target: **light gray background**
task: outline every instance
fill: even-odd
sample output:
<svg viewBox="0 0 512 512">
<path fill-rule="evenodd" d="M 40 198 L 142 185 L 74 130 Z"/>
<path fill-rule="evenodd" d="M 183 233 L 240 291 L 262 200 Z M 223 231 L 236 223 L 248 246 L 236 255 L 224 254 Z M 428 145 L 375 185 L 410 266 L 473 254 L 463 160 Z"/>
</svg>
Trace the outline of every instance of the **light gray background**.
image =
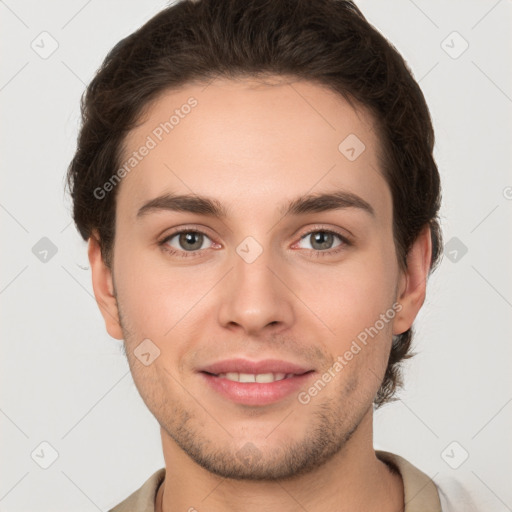
<svg viewBox="0 0 512 512">
<path fill-rule="evenodd" d="M 66 0 L 52 1 L 0 0 L 2 71 L 0 82 L 2 186 L 0 192 L 0 213 L 3 246 L 0 286 L 2 360 L 1 365 L 0 426 L 3 446 L 0 467 L 0 511 L 106 511 L 136 489 L 163 463 L 158 424 L 145 407 L 133 383 L 119 341 L 109 338 L 93 296 L 85 245 L 71 223 L 69 199 L 63 193 L 64 174 L 76 145 L 80 95 L 109 49 L 166 5 L 163 0 Z M 511 466 L 512 386 L 510 377 L 512 300 L 511 243 L 512 207 L 511 140 L 512 102 L 511 51 L 512 1 L 362 0 L 358 2 L 365 16 L 403 53 L 426 96 L 433 117 L 437 140 L 435 154 L 443 180 L 442 221 L 446 243 L 451 240 L 442 264 L 429 282 L 428 299 L 416 323 L 416 357 L 406 365 L 406 386 L 399 401 L 377 412 L 375 420 L 375 447 L 403 455 L 438 482 L 453 476 L 471 490 L 484 511 L 512 511 Z M 45 236 L 56 246 L 58 253 L 42 262 L 31 250 Z M 39 465 L 51 462 L 51 448 L 40 443 L 48 442 L 59 456 L 47 470 Z M 51 50 L 52 38 L 59 44 L 55 52 L 44 59 L 37 52 Z M 456 58 L 464 43 L 453 31 L 457 31 L 470 47 Z"/>
</svg>

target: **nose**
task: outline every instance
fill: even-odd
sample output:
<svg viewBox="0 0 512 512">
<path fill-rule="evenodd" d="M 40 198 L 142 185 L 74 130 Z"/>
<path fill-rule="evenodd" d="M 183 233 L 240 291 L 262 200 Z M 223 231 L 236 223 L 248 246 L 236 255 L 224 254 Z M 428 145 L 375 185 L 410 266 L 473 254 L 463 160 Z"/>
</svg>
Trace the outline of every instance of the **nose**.
<svg viewBox="0 0 512 512">
<path fill-rule="evenodd" d="M 264 331 L 271 331 L 275 333 L 285 330 L 291 326 L 295 318 L 293 291 L 286 284 L 287 280 L 284 266 L 273 257 L 270 250 L 264 250 L 253 261 L 254 255 L 248 258 L 241 249 L 239 253 L 235 251 L 232 258 L 233 269 L 223 282 L 218 313 L 218 319 L 221 325 L 226 328 L 243 330 L 245 335 L 251 335 L 256 336 Z"/>
</svg>

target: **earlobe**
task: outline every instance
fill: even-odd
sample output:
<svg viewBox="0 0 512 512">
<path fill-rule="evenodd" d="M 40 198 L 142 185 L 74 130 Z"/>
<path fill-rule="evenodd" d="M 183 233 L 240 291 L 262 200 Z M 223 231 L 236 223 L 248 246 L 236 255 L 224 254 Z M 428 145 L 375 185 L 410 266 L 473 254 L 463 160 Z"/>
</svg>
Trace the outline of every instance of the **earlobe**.
<svg viewBox="0 0 512 512">
<path fill-rule="evenodd" d="M 397 335 L 409 330 L 415 319 L 425 300 L 427 279 L 429 274 L 432 249 L 430 226 L 426 225 L 421 232 L 411 247 L 407 257 L 407 269 L 402 274 L 400 279 L 399 292 L 397 299 L 403 307 L 395 318 L 393 326 L 393 335 Z"/>
<path fill-rule="evenodd" d="M 107 331 L 111 337 L 119 340 L 123 339 L 123 335 L 119 320 L 119 315 L 112 274 L 111 269 L 106 266 L 103 260 L 98 236 L 96 232 L 91 235 L 88 241 L 88 256 L 92 273 L 92 281 L 94 293 L 100 311 L 104 319 Z"/>
</svg>

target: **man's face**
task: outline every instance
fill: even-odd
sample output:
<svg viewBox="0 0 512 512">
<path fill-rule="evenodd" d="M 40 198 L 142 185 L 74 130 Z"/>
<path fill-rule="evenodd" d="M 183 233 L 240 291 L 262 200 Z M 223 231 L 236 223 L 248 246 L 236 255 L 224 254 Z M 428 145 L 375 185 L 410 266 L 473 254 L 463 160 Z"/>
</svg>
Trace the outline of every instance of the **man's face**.
<svg viewBox="0 0 512 512">
<path fill-rule="evenodd" d="M 261 479 L 286 477 L 313 469 L 339 451 L 368 415 L 385 371 L 394 331 L 392 314 L 401 280 L 392 236 L 392 198 L 377 161 L 378 140 L 371 118 L 362 111 L 356 112 L 342 97 L 308 81 L 265 85 L 254 82 L 218 80 L 208 85 L 192 85 L 161 95 L 126 140 L 123 163 L 144 144 L 150 148 L 118 186 L 113 279 L 129 364 L 138 390 L 171 442 L 178 444 L 197 464 L 224 477 Z M 225 211 L 226 217 L 165 208 L 162 201 L 137 213 L 146 203 L 165 194 L 208 197 Z M 334 208 L 305 208 L 284 215 L 290 202 L 308 195 L 341 193 L 360 198 L 355 204 Z M 177 108 L 179 119 L 167 133 L 160 124 L 168 121 Z M 367 343 L 358 342 L 352 358 L 343 356 L 366 331 Z M 191 108 L 182 108 L 191 96 L 198 102 Z M 326 371 L 332 376 L 318 384 Z"/>
</svg>

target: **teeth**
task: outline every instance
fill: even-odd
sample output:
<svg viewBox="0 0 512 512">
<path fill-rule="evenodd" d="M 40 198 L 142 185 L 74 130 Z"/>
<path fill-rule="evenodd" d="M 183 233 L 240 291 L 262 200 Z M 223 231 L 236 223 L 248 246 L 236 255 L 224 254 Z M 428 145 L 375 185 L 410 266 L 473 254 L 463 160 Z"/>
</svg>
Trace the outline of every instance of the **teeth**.
<svg viewBox="0 0 512 512">
<path fill-rule="evenodd" d="M 259 383 L 269 383 L 273 382 L 277 380 L 282 380 L 284 377 L 284 374 L 278 374 L 275 375 L 271 373 L 268 373 L 264 374 L 259 374 L 255 376 L 255 381 Z M 283 378 L 278 378 L 282 375 L 283 375 Z"/>
<path fill-rule="evenodd" d="M 222 373 L 217 376 L 220 378 L 225 378 L 232 381 L 244 383 L 270 383 L 282 380 L 290 377 L 294 374 L 274 373 L 256 374 L 252 374 L 232 372 Z"/>
<path fill-rule="evenodd" d="M 268 383 L 282 380 L 286 378 L 286 374 L 282 373 L 277 373 L 275 374 L 269 373 L 265 374 L 259 374 L 255 376 L 255 378 L 256 382 L 263 383 Z"/>
</svg>

